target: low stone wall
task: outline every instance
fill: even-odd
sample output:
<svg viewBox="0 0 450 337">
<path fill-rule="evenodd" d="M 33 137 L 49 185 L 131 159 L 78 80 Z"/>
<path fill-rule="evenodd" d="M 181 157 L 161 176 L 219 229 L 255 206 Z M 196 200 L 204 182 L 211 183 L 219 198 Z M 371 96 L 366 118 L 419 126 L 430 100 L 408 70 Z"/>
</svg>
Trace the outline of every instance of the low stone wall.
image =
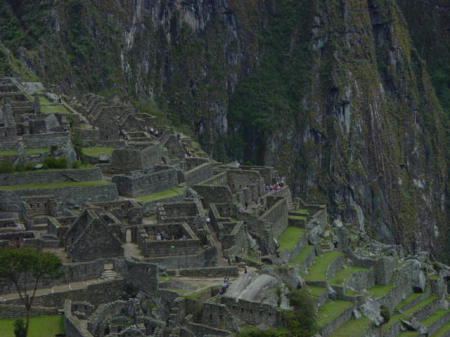
<svg viewBox="0 0 450 337">
<path fill-rule="evenodd" d="M 169 257 L 151 258 L 147 258 L 146 261 L 157 264 L 169 269 L 193 268 L 200 267 L 207 267 L 212 266 L 216 263 L 217 259 L 217 251 L 214 247 L 210 247 L 195 255 L 173 256 Z"/>
<path fill-rule="evenodd" d="M 100 169 L 96 168 L 92 168 L 90 169 L 70 169 L 53 171 L 55 170 L 34 171 L 21 173 L 5 174 L 0 174 L 0 186 L 24 185 L 31 184 L 44 184 L 56 182 L 79 181 L 98 181 L 102 180 L 102 174 Z"/>
<path fill-rule="evenodd" d="M 94 305 L 97 305 L 110 302 L 121 296 L 124 292 L 126 282 L 120 279 L 120 280 L 105 281 L 90 285 L 88 287 L 81 289 L 70 290 L 62 292 L 56 292 L 44 295 L 36 296 L 34 301 L 34 305 L 45 307 L 52 307 L 63 308 L 64 303 L 67 299 L 79 301 L 86 301 Z M 22 300 L 18 299 L 5 301 L 8 304 L 20 304 Z"/>
<path fill-rule="evenodd" d="M 351 319 L 352 315 L 353 308 L 351 307 L 343 312 L 340 316 L 335 319 L 324 327 L 320 329 L 320 333 L 322 337 L 327 337 L 331 335 L 333 331 L 334 331 L 342 325 L 344 324 Z"/>
<path fill-rule="evenodd" d="M 185 198 L 185 193 L 181 193 L 181 194 L 166 198 L 165 198 L 154 200 L 147 202 L 139 202 L 142 204 L 143 208 L 143 212 L 145 216 L 149 215 L 155 212 L 158 203 L 163 202 L 168 202 L 181 201 Z"/>
<path fill-rule="evenodd" d="M 55 280 L 53 279 L 42 279 L 39 283 L 39 288 L 49 288 L 54 286 L 59 285 L 83 281 L 91 280 L 99 278 L 104 270 L 105 261 L 101 259 L 93 261 L 77 263 L 63 264 L 63 276 L 60 278 Z M 15 293 L 15 288 L 13 284 L 9 282 L 2 280 L 0 283 L 0 294 L 4 294 Z M 31 281 L 28 285 L 29 290 L 33 285 Z"/>
<path fill-rule="evenodd" d="M 212 176 L 213 172 L 214 164 L 207 162 L 188 171 L 184 173 L 184 177 L 187 185 L 192 186 L 210 178 Z"/>
<path fill-rule="evenodd" d="M 189 323 L 189 327 L 191 331 L 196 335 L 194 336 L 229 336 L 231 335 L 230 331 L 222 330 L 210 327 L 202 324 L 194 323 Z"/>
<path fill-rule="evenodd" d="M 72 314 L 72 301 L 67 299 L 64 303 L 64 316 L 65 314 L 64 320 L 65 332 L 67 337 L 94 337 L 80 321 L 77 317 Z"/>
<path fill-rule="evenodd" d="M 234 277 L 239 275 L 239 269 L 235 266 L 227 266 L 223 267 L 215 267 L 195 268 L 183 269 L 179 270 L 179 276 L 192 277 L 224 277 L 229 276 L 229 277 L 233 276 Z"/>
<path fill-rule="evenodd" d="M 327 279 L 332 278 L 335 274 L 335 273 L 341 269 L 342 269 L 345 260 L 345 256 L 343 255 L 342 255 L 338 257 L 328 266 L 326 274 Z"/>
<path fill-rule="evenodd" d="M 15 190 L 16 194 L 20 196 L 51 195 L 63 202 L 68 202 L 78 204 L 82 204 L 85 202 L 92 202 L 116 200 L 118 195 L 116 184 L 106 184 L 98 185 L 76 186 L 71 186 L 51 188 L 27 189 L 21 189 Z"/>
<path fill-rule="evenodd" d="M 25 317 L 26 315 L 26 311 L 24 305 L 10 305 L 0 304 L 0 319 L 9 319 Z M 33 306 L 31 313 L 31 316 L 50 315 L 58 314 L 58 309 L 56 308 L 45 307 Z"/>
</svg>

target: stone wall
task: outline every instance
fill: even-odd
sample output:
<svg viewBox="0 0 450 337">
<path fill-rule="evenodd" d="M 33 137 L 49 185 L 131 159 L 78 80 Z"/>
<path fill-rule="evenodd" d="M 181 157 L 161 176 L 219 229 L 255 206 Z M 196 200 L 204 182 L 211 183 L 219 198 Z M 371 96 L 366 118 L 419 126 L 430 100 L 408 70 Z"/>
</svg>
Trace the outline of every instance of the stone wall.
<svg viewBox="0 0 450 337">
<path fill-rule="evenodd" d="M 254 325 L 264 324 L 266 326 L 274 327 L 280 325 L 282 320 L 280 312 L 275 307 L 265 304 L 247 301 L 242 299 L 237 300 L 234 298 L 224 296 L 221 298 L 221 302 L 226 305 L 230 312 L 242 322 L 247 324 Z"/>
<path fill-rule="evenodd" d="M 203 250 L 199 253 L 195 255 L 174 256 L 154 258 L 148 258 L 147 262 L 157 264 L 169 269 L 193 268 L 198 267 L 206 267 L 215 265 L 217 258 L 217 251 L 215 247 L 209 247 Z"/>
<path fill-rule="evenodd" d="M 148 293 L 155 293 L 158 289 L 158 266 L 155 264 L 144 262 L 140 262 L 129 260 L 125 260 L 125 277 L 128 281 L 133 286 L 139 290 Z"/>
<path fill-rule="evenodd" d="M 239 274 L 239 269 L 235 266 L 226 266 L 222 267 L 213 267 L 197 268 L 181 269 L 178 271 L 180 276 L 189 277 L 227 277 L 225 276 L 233 277 L 237 277 Z"/>
<path fill-rule="evenodd" d="M 230 332 L 229 331 L 213 328 L 202 324 L 194 323 L 188 323 L 189 328 L 195 335 L 196 336 L 202 336 L 200 337 L 207 336 L 230 336 Z"/>
<path fill-rule="evenodd" d="M 207 162 L 190 170 L 185 172 L 184 174 L 184 178 L 188 186 L 192 186 L 210 178 L 212 176 L 213 172 L 214 164 L 210 163 Z"/>
<path fill-rule="evenodd" d="M 67 337 L 93 337 L 93 336 L 74 314 L 72 314 L 72 301 L 67 299 L 64 303 L 64 316 L 65 314 L 64 320 L 65 332 Z"/>
<path fill-rule="evenodd" d="M 37 295 L 34 301 L 34 305 L 46 307 L 53 307 L 62 308 L 66 299 L 69 299 L 73 301 L 86 301 L 94 305 L 97 305 L 110 302 L 116 299 L 124 294 L 124 291 L 126 282 L 121 279 L 115 280 L 101 282 L 87 286 L 86 288 L 78 289 L 74 289 L 62 292 L 56 292 L 43 295 Z M 13 300 L 7 300 L 6 303 L 11 304 L 21 304 L 21 299 L 15 299 Z"/>
<path fill-rule="evenodd" d="M 285 230 L 288 225 L 288 205 L 286 199 L 282 199 L 277 202 L 258 219 L 265 222 L 271 224 L 272 228 L 273 236 L 277 237 Z"/>
<path fill-rule="evenodd" d="M 71 144 L 70 139 L 70 134 L 67 132 L 58 132 L 60 133 L 37 134 L 29 134 L 23 136 L 23 140 L 26 148 L 33 148 L 31 149 L 40 148 L 49 148 L 52 146 L 64 147 Z"/>
<path fill-rule="evenodd" d="M 31 184 L 44 184 L 56 182 L 85 181 L 98 181 L 102 180 L 102 173 L 100 169 L 96 168 L 91 168 L 89 169 L 70 169 L 53 171 L 55 170 L 34 171 L 21 173 L 7 174 L 0 174 L 0 186 L 24 185 Z"/>
<path fill-rule="evenodd" d="M 334 331 L 349 320 L 351 319 L 352 315 L 353 308 L 350 308 L 341 313 L 339 317 L 338 317 L 321 329 L 320 333 L 322 337 L 327 337 L 331 335 L 333 331 Z"/>
<path fill-rule="evenodd" d="M 222 186 L 206 185 L 200 184 L 202 185 L 195 185 L 192 187 L 202 198 L 207 206 L 211 203 L 233 203 L 233 198 L 231 192 L 228 186 Z"/>
<path fill-rule="evenodd" d="M 95 279 L 99 278 L 104 270 L 105 261 L 101 259 L 93 261 L 80 263 L 72 263 L 63 265 L 63 276 L 60 278 L 55 280 L 53 279 L 42 279 L 39 284 L 39 288 L 49 288 L 58 285 Z M 4 280 L 0 280 L 0 294 L 4 294 L 11 293 L 15 292 L 15 288 L 13 284 Z M 29 290 L 33 285 L 31 281 L 28 285 Z"/>
<path fill-rule="evenodd" d="M 106 183 L 106 184 L 97 185 L 97 184 L 81 186 L 71 186 L 50 188 L 30 189 L 21 189 L 15 190 L 16 194 L 20 196 L 32 196 L 41 194 L 44 195 L 52 195 L 57 199 L 63 202 L 67 202 L 71 203 L 80 204 L 87 202 L 108 201 L 118 199 L 118 194 L 117 189 L 115 184 Z"/>
<path fill-rule="evenodd" d="M 153 171 L 138 173 L 131 175 L 118 175 L 113 177 L 112 180 L 117 186 L 120 195 L 128 197 L 134 197 L 159 192 L 174 186 L 178 185 L 178 178 L 177 171 L 172 168 L 166 168 L 157 171 Z"/>
</svg>

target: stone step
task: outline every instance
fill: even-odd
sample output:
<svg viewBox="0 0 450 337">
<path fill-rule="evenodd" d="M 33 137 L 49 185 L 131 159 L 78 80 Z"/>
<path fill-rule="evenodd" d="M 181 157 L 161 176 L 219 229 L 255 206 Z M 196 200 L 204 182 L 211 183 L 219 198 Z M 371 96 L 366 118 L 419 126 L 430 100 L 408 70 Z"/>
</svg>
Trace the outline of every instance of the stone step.
<svg viewBox="0 0 450 337">
<path fill-rule="evenodd" d="M 411 316 L 419 320 L 422 320 L 426 318 L 430 313 L 435 311 L 439 304 L 439 301 L 436 295 L 431 295 L 416 304 L 412 307 L 404 311 L 405 315 Z"/>
<path fill-rule="evenodd" d="M 411 308 L 428 297 L 429 297 L 429 293 L 412 293 L 403 300 L 400 302 L 398 306 L 400 311 L 405 311 Z"/>
<path fill-rule="evenodd" d="M 450 310 L 440 309 L 435 311 L 426 318 L 420 322 L 422 325 L 427 328 L 427 331 L 429 335 L 430 335 L 436 332 L 444 326 L 445 324 L 450 322 Z"/>
</svg>

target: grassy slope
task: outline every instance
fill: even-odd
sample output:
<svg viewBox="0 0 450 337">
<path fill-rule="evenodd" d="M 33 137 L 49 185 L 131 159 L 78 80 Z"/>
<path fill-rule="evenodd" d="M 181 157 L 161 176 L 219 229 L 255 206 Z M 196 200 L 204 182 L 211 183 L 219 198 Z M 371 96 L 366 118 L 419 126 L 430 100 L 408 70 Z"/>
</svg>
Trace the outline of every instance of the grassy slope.
<svg viewBox="0 0 450 337">
<path fill-rule="evenodd" d="M 56 334 L 63 333 L 64 331 L 64 323 L 62 315 L 51 315 L 49 316 L 39 316 L 31 318 L 30 327 L 28 337 L 52 337 Z M 14 323 L 15 319 L 0 319 L 0 337 L 14 337 Z"/>
</svg>

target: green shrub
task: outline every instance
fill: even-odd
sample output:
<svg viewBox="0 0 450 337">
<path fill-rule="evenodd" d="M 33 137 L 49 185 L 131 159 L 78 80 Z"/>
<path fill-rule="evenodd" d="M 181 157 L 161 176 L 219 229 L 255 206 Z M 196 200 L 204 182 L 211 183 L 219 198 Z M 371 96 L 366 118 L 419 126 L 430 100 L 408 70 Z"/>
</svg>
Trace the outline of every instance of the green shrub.
<svg viewBox="0 0 450 337">
<path fill-rule="evenodd" d="M 61 158 L 49 157 L 45 159 L 43 163 L 44 167 L 50 169 L 64 169 L 68 167 L 68 163 L 66 158 Z"/>
<path fill-rule="evenodd" d="M 1 162 L 0 163 L 0 173 L 13 173 L 14 171 L 14 165 L 9 161 L 3 161 Z"/>
<path fill-rule="evenodd" d="M 26 337 L 27 334 L 24 320 L 22 319 L 17 319 L 14 323 L 14 333 L 15 337 Z"/>
<path fill-rule="evenodd" d="M 380 308 L 380 313 L 384 320 L 383 324 L 389 322 L 390 318 L 390 312 L 388 308 L 386 306 L 382 305 Z"/>
<path fill-rule="evenodd" d="M 15 171 L 20 172 L 24 172 L 29 171 L 34 169 L 34 165 L 31 163 L 24 163 L 16 165 L 15 170 Z"/>
<path fill-rule="evenodd" d="M 288 297 L 293 310 L 284 312 L 284 316 L 287 323 L 289 332 L 291 337 L 312 337 L 317 331 L 317 313 L 315 304 L 312 297 L 305 289 L 301 290 L 295 290 L 291 291 Z"/>
<path fill-rule="evenodd" d="M 73 161 L 72 168 L 77 169 L 82 168 L 80 167 L 84 164 L 79 160 L 78 160 L 74 162 Z"/>
</svg>

